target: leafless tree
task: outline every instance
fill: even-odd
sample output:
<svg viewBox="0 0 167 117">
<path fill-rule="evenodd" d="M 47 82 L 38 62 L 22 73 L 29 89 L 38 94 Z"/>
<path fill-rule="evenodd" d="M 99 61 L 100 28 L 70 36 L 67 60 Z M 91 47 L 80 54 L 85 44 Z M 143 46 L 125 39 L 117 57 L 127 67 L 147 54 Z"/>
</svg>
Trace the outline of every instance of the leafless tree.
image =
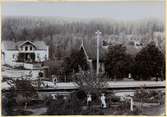
<svg viewBox="0 0 167 117">
<path fill-rule="evenodd" d="M 79 72 L 73 75 L 73 79 L 74 78 L 76 83 L 79 85 L 80 89 L 85 91 L 87 93 L 91 93 L 100 94 L 103 90 L 104 92 L 103 88 L 104 89 L 106 85 L 107 79 L 105 79 L 105 77 L 101 74 L 98 75 L 98 76 L 93 72 L 88 71 L 84 71 L 80 68 Z"/>
</svg>

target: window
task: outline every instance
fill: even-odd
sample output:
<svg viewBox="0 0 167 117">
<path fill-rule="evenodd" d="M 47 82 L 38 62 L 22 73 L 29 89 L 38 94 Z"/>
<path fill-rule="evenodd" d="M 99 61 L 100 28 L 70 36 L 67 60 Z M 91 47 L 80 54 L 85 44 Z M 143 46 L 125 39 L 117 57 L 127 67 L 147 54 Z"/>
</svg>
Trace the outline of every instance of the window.
<svg viewBox="0 0 167 117">
<path fill-rule="evenodd" d="M 47 55 L 45 55 L 45 60 L 47 60 Z"/>
<path fill-rule="evenodd" d="M 26 47 L 25 45 L 25 51 L 29 50 L 28 49 L 27 45 Z"/>
<path fill-rule="evenodd" d="M 38 61 L 40 62 L 41 61 L 40 54 L 38 52 L 37 57 Z"/>
<path fill-rule="evenodd" d="M 15 59 L 15 54 L 13 54 L 13 59 Z"/>
<path fill-rule="evenodd" d="M 30 50 L 32 50 L 32 46 L 30 46 Z"/>
</svg>

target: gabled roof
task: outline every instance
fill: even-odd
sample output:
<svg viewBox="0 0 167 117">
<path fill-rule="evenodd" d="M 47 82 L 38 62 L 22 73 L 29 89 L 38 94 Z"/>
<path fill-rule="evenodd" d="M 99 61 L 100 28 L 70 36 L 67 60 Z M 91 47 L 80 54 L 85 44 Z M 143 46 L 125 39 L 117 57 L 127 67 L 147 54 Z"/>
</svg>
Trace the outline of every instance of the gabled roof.
<svg viewBox="0 0 167 117">
<path fill-rule="evenodd" d="M 96 39 L 92 39 L 88 41 L 89 42 L 82 40 L 84 41 L 80 41 L 80 48 L 83 47 L 85 52 L 86 52 L 86 56 L 87 55 L 89 59 L 94 59 L 92 60 L 96 59 L 97 55 L 97 48 Z M 100 45 L 99 52 L 100 60 L 102 60 L 106 57 L 104 57 L 107 51 L 105 51 L 107 50 L 102 47 L 102 41 L 100 41 Z"/>
<path fill-rule="evenodd" d="M 19 47 L 27 43 L 28 43 L 32 44 L 35 48 L 37 46 L 31 41 L 28 40 L 24 41 L 20 41 L 15 44 Z"/>
<path fill-rule="evenodd" d="M 44 41 L 28 41 L 30 40 L 23 41 L 13 42 L 15 41 L 11 41 L 7 40 L 9 41 L 3 41 L 1 42 L 2 48 L 2 50 L 17 50 L 19 46 L 20 46 L 28 42 L 34 45 L 36 48 L 37 49 L 41 50 L 42 49 L 47 49 L 48 46 L 46 45 Z"/>
</svg>

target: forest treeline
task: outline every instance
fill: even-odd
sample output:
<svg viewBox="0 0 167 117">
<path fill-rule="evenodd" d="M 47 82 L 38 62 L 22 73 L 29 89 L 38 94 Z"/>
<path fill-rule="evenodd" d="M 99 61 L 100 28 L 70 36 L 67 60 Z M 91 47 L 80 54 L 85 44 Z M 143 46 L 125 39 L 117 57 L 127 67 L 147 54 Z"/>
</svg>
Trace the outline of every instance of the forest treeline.
<svg viewBox="0 0 167 117">
<path fill-rule="evenodd" d="M 79 40 L 83 39 L 89 43 L 91 43 L 91 41 L 89 40 L 95 39 L 95 32 L 99 29 L 102 33 L 102 39 L 105 40 L 110 40 L 108 41 L 114 40 L 118 41 L 125 42 L 130 38 L 132 40 L 138 40 L 143 42 L 144 43 L 148 43 L 146 42 L 155 37 L 154 33 L 156 33 L 156 38 L 158 39 L 159 47 L 160 45 L 162 49 L 163 48 L 164 38 L 165 37 L 161 35 L 164 33 L 164 22 L 161 21 L 157 19 L 144 19 L 136 21 L 118 21 L 111 19 L 106 20 L 104 19 L 91 19 L 87 20 L 79 19 L 66 18 L 56 17 L 25 17 L 18 16 L 20 17 L 4 17 L 2 20 L 2 40 L 14 40 L 12 41 L 29 40 L 33 41 L 36 40 L 42 40 L 46 42 L 50 47 L 52 52 L 52 56 L 63 56 L 70 52 L 71 50 L 75 48 L 75 45 L 77 45 Z"/>
</svg>

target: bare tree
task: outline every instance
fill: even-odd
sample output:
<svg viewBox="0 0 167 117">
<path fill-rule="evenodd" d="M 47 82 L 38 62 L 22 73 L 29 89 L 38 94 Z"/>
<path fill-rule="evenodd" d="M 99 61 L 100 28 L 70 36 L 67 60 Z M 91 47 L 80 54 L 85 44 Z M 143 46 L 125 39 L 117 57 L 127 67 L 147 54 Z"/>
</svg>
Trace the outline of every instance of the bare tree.
<svg viewBox="0 0 167 117">
<path fill-rule="evenodd" d="M 85 91 L 85 93 L 91 93 L 100 94 L 103 90 L 103 88 L 105 88 L 107 80 L 105 79 L 104 75 L 100 74 L 98 76 L 93 72 L 88 71 L 84 71 L 80 68 L 78 73 L 74 74 L 73 77 L 75 80 L 75 81 L 79 86 L 81 90 Z"/>
</svg>

